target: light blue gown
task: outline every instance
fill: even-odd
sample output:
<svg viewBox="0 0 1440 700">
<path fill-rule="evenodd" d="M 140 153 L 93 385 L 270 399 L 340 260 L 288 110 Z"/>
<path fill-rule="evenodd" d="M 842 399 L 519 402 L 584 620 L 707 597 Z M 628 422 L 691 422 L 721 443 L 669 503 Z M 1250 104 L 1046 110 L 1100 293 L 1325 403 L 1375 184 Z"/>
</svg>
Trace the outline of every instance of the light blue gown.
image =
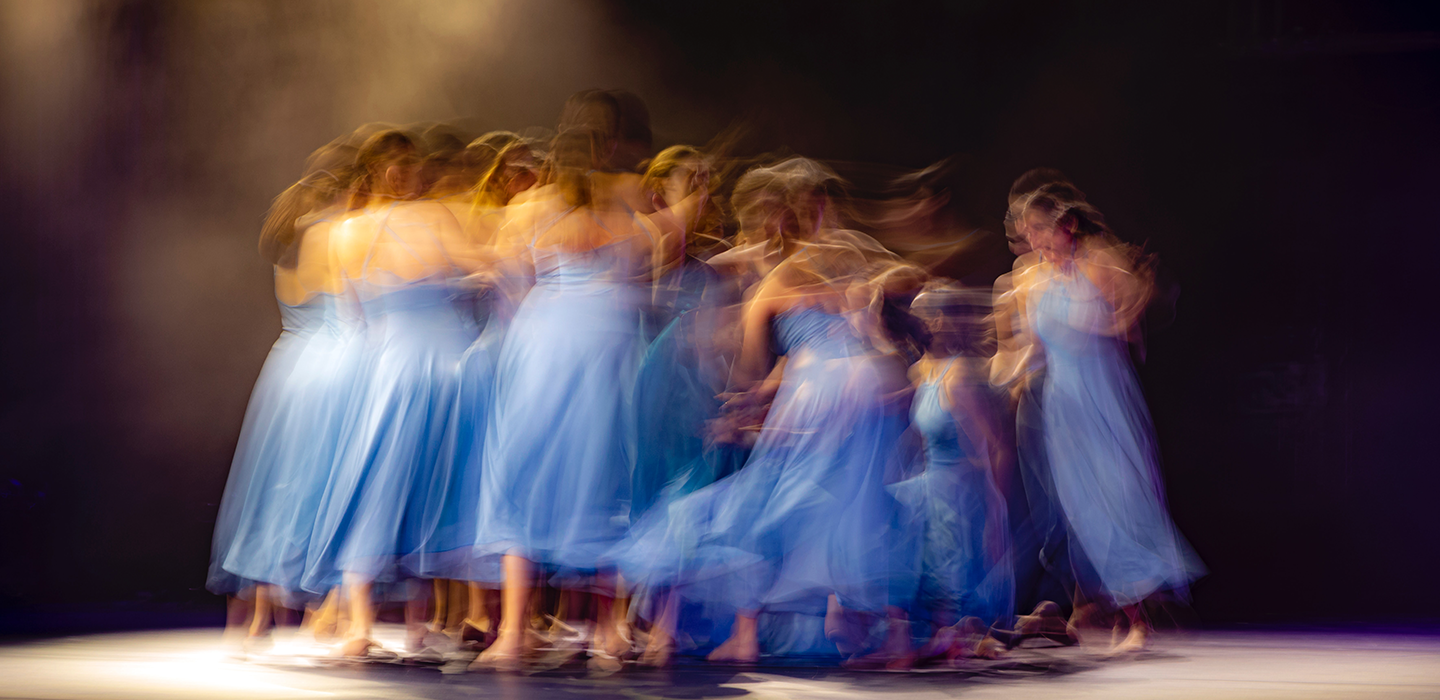
<svg viewBox="0 0 1440 700">
<path fill-rule="evenodd" d="M 216 525 L 208 587 L 215 593 L 235 594 L 247 584 L 262 583 L 279 586 L 291 593 L 299 593 L 315 513 L 344 425 L 358 365 L 358 315 L 344 312 L 344 299 L 326 294 L 318 294 L 295 306 L 281 302 L 282 334 L 272 348 L 254 388 L 246 414 Z"/>
<path fill-rule="evenodd" d="M 457 391 L 439 461 L 427 500 L 426 524 L 420 548 L 407 562 L 407 567 L 422 577 L 480 581 L 474 554 L 479 517 L 485 437 L 491 413 L 496 368 L 508 318 L 498 289 L 488 288 L 477 291 L 470 300 L 481 331 L 457 363 Z"/>
<path fill-rule="evenodd" d="M 725 476 L 739 466 L 730 458 L 740 448 L 709 443 L 706 438 L 707 422 L 718 415 L 721 403 L 717 396 L 725 388 L 730 367 L 714 348 L 716 298 L 719 287 L 717 274 L 706 264 L 692 259 L 658 282 L 655 295 L 660 301 L 648 316 L 651 327 L 664 329 L 648 344 L 633 392 L 638 436 L 631 488 L 631 519 L 638 518 L 658 501 L 686 494 Z"/>
<path fill-rule="evenodd" d="M 622 238 L 592 251 L 573 252 L 530 245 L 536 276 L 507 329 L 497 365 L 492 415 L 486 437 L 475 553 L 479 580 L 500 581 L 499 556 L 517 553 L 553 572 L 585 574 L 607 566 L 606 555 L 628 528 L 630 472 L 634 460 L 632 391 L 643 348 L 639 309 L 644 289 L 637 284 L 637 238 Z"/>
<path fill-rule="evenodd" d="M 304 582 L 305 589 L 320 593 L 341 582 L 342 573 L 353 573 L 372 581 L 389 582 L 417 573 L 401 565 L 421 547 L 436 508 L 429 495 L 457 390 L 457 363 L 475 337 L 469 310 L 456 302 L 448 271 L 413 280 L 402 280 L 383 270 L 370 270 L 368 258 L 361 275 L 350 282 L 360 302 L 367 328 L 362 366 L 366 378 L 358 393 L 353 425 L 340 450 L 318 511 Z M 385 222 L 378 236 L 396 236 Z"/>
<path fill-rule="evenodd" d="M 987 624 L 1008 618 L 1014 609 L 1014 571 L 1009 552 L 1007 508 L 991 473 L 990 446 L 973 440 L 970 432 L 961 429 L 943 394 L 944 373 L 956 363 L 973 364 L 967 376 L 987 377 L 981 358 L 958 357 L 949 359 L 933 377 L 917 386 L 911 413 L 912 426 L 923 437 L 924 472 L 891 488 L 912 510 L 921 529 L 919 607 L 929 613 L 946 612 L 950 618 L 974 615 Z M 979 391 L 990 393 L 988 380 Z M 998 413 L 999 405 L 985 406 Z"/>
<path fill-rule="evenodd" d="M 1030 322 L 1044 348 L 1047 364 L 1043 393 L 1042 420 L 1047 454 L 1059 502 L 1070 530 L 1072 541 L 1114 604 L 1124 606 L 1138 603 L 1157 591 L 1181 589 L 1204 572 L 1203 567 L 1168 517 L 1152 423 L 1124 341 L 1098 332 L 1113 322 L 1115 312 L 1091 281 L 1072 267 L 1053 275 L 1030 308 Z"/>
<path fill-rule="evenodd" d="M 888 603 L 891 569 L 890 551 L 899 505 L 885 489 L 885 477 L 908 418 L 908 399 L 884 391 L 900 382 L 901 367 L 881 358 L 856 335 L 845 316 L 810 306 L 785 310 L 773 320 L 775 344 L 788 357 L 782 381 L 750 458 L 738 472 L 652 512 L 636 527 L 623 549 L 622 570 L 628 578 L 653 587 L 672 586 L 689 605 L 699 604 L 714 619 L 740 611 L 765 609 L 780 624 L 784 614 L 799 613 L 816 634 L 828 595 L 836 593 L 844 607 L 878 612 Z M 777 642 L 803 647 L 806 630 L 779 630 L 762 618 L 761 640 L 775 653 Z"/>
</svg>

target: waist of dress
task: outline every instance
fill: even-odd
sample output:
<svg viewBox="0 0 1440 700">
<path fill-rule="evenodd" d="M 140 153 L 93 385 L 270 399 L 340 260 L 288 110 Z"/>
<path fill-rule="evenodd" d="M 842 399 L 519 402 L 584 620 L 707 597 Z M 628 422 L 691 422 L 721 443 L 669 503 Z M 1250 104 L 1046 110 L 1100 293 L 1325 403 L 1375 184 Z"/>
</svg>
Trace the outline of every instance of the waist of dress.
<svg viewBox="0 0 1440 700">
<path fill-rule="evenodd" d="M 585 291 L 592 290 L 604 290 L 608 291 L 637 289 L 638 285 L 628 280 L 604 275 L 576 273 L 572 274 L 551 273 L 539 275 L 535 278 L 535 288 Z"/>
<path fill-rule="evenodd" d="M 832 342 L 810 345 L 801 345 L 788 351 L 792 367 L 796 362 L 817 361 L 854 361 L 858 359 L 871 358 L 875 357 L 873 350 L 865 344 L 858 341 L 851 342 Z"/>
</svg>

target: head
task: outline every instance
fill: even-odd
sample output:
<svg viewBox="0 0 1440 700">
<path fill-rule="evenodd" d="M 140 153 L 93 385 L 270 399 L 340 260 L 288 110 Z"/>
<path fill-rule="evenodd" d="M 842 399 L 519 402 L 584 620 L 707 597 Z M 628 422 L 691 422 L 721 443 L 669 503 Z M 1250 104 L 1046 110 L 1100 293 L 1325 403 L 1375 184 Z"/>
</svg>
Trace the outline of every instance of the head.
<svg viewBox="0 0 1440 700">
<path fill-rule="evenodd" d="M 511 142 L 496 155 L 489 169 L 480 180 L 476 199 L 476 203 L 481 206 L 502 206 L 508 203 L 515 195 L 528 189 L 536 184 L 536 167 L 533 150 L 527 141 L 517 140 Z"/>
<path fill-rule="evenodd" d="M 1069 183 L 1053 183 L 1041 187 L 1026 197 L 1020 207 L 1017 228 L 1035 250 L 1039 251 L 1048 260 L 1055 261 L 1069 259 L 1078 240 L 1086 237 L 1110 234 L 1102 214 L 1085 200 L 1082 194 Z"/>
<path fill-rule="evenodd" d="M 791 241 L 808 240 L 829 223 L 833 201 L 843 195 L 843 183 L 833 171 L 817 162 L 803 157 L 793 157 L 771 166 L 755 168 L 746 173 L 737 183 L 731 200 L 740 228 L 741 235 L 747 242 L 770 241 L 772 245 L 783 247 Z"/>
<path fill-rule="evenodd" d="M 910 305 L 910 312 L 922 322 L 929 335 L 929 353 L 942 357 L 964 356 L 987 357 L 994 354 L 995 335 L 990 318 L 992 311 L 992 294 L 990 289 L 965 287 L 950 279 L 936 278 L 926 283 Z"/>
<path fill-rule="evenodd" d="M 317 150 L 307 161 L 305 175 L 296 183 L 285 190 L 273 201 L 263 226 L 260 242 L 261 255 L 274 264 L 283 267 L 293 267 L 297 262 L 298 243 L 306 225 L 303 220 L 308 215 L 339 204 L 347 193 L 355 178 L 354 164 L 356 149 L 342 144 L 332 144 Z"/>
<path fill-rule="evenodd" d="M 375 133 L 367 139 L 357 152 L 354 168 L 357 174 L 357 181 L 349 204 L 352 209 L 364 206 L 374 197 L 404 199 L 416 197 L 421 191 L 420 160 L 414 140 L 405 132 L 398 130 L 386 130 Z"/>
<path fill-rule="evenodd" d="M 466 145 L 458 157 L 459 167 L 464 174 L 465 180 L 468 184 L 465 189 L 476 187 L 480 182 L 492 169 L 499 154 L 507 146 L 521 139 L 517 134 L 507 131 L 493 131 L 480 136 Z"/>
<path fill-rule="evenodd" d="M 709 167 L 704 154 L 692 146 L 678 145 L 665 149 L 650 161 L 642 177 L 642 184 L 645 190 L 651 194 L 656 210 L 674 205 L 694 190 L 697 181 L 708 179 Z"/>
<path fill-rule="evenodd" d="M 578 207 L 591 204 L 591 173 L 598 168 L 603 159 L 606 138 L 596 130 L 582 127 L 577 127 L 558 133 L 551 142 L 547 164 L 550 181 L 556 185 L 567 204 Z"/>
<path fill-rule="evenodd" d="M 621 90 L 609 90 L 608 93 L 618 106 L 617 145 L 608 165 L 611 169 L 619 171 L 636 171 L 652 151 L 653 137 L 648 109 L 643 101 L 636 94 Z"/>
<path fill-rule="evenodd" d="M 1012 253 L 1018 256 L 1030 252 L 1033 247 L 1025 236 L 1020 232 L 1018 224 L 1020 210 L 1029 194 L 1045 186 L 1055 184 L 1063 184 L 1068 186 L 1074 191 L 1076 199 L 1084 200 L 1084 194 L 1072 185 L 1067 177 L 1058 169 L 1041 167 L 1032 169 L 1024 173 L 1013 182 L 1007 198 L 1007 209 L 1004 219 L 1007 241 Z"/>
<path fill-rule="evenodd" d="M 622 114 L 620 103 L 611 93 L 601 90 L 587 90 L 572 95 L 566 102 L 563 108 L 558 131 L 562 134 L 585 133 L 591 142 L 592 163 L 589 169 L 604 170 L 609 168 L 619 143 Z"/>
</svg>

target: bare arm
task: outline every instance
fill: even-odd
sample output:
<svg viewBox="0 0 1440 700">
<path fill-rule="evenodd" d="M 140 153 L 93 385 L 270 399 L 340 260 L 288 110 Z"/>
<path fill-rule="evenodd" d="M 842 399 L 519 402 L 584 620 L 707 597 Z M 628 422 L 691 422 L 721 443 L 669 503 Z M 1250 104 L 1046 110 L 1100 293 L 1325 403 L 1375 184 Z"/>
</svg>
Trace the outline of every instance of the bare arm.
<svg viewBox="0 0 1440 700">
<path fill-rule="evenodd" d="M 742 315 L 742 337 L 741 348 L 732 377 L 732 383 L 738 388 L 747 388 L 767 376 L 771 357 L 771 323 L 777 311 L 774 283 L 763 283 L 755 298 L 748 303 Z"/>
<path fill-rule="evenodd" d="M 1106 247 L 1097 247 L 1088 251 L 1084 262 L 1080 265 L 1080 269 L 1097 288 L 1114 311 L 1113 321 L 1095 330 L 1105 335 L 1127 337 L 1135 327 L 1148 304 L 1153 291 L 1153 285 L 1147 277 L 1136 270 L 1130 258 L 1121 251 Z"/>
<path fill-rule="evenodd" d="M 1023 387 L 1026 380 L 1031 357 L 1037 350 L 1034 345 L 1032 332 L 1026 327 L 1030 288 L 1034 283 L 1030 268 L 1022 268 L 997 280 L 993 316 L 997 332 L 997 351 L 990 364 L 990 382 L 997 386 L 1012 385 L 1012 391 Z"/>
</svg>

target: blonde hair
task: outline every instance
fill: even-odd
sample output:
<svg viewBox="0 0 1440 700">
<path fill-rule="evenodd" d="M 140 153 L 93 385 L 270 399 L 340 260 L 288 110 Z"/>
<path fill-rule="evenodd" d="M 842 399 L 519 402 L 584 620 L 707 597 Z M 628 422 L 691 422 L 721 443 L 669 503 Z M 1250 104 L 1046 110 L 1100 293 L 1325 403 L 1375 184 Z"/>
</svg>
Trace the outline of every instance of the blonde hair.
<svg viewBox="0 0 1440 700">
<path fill-rule="evenodd" d="M 414 141 L 406 132 L 396 129 L 387 129 L 375 133 L 365 140 L 357 152 L 354 167 L 356 181 L 349 200 L 348 207 L 353 210 L 365 206 L 373 195 L 376 182 L 382 176 L 385 169 L 392 164 L 407 162 L 412 162 L 418 158 L 418 150 Z"/>
<path fill-rule="evenodd" d="M 345 194 L 355 178 L 354 162 L 356 149 L 343 145 L 330 145 L 317 150 L 308 160 L 306 174 L 274 199 L 267 213 L 259 241 L 259 249 L 262 256 L 272 264 L 287 268 L 295 267 L 299 239 L 303 232 L 299 222 L 306 215 L 333 204 Z"/>
<path fill-rule="evenodd" d="M 473 204 L 474 208 L 494 208 L 506 205 L 508 198 L 505 188 L 509 182 L 505 178 L 505 168 L 512 160 L 520 155 L 528 155 L 534 153 L 528 141 L 517 139 L 502 148 L 493 160 L 485 173 L 480 179 L 476 188 Z"/>
</svg>

